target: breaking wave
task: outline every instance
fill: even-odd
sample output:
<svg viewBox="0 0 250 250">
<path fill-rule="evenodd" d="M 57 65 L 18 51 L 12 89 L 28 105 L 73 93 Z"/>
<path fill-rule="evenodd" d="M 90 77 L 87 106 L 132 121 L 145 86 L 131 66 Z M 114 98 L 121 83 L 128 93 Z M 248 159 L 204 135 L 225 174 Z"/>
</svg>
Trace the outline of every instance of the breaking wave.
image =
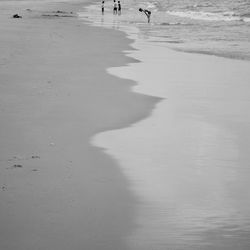
<svg viewBox="0 0 250 250">
<path fill-rule="evenodd" d="M 237 15 L 233 12 L 214 13 L 209 12 L 197 11 L 198 12 L 194 11 L 167 11 L 167 14 L 185 18 L 189 18 L 198 20 L 215 21 L 237 21 L 250 22 L 250 17 L 247 16 L 249 15 L 243 15 L 241 16 Z"/>
</svg>

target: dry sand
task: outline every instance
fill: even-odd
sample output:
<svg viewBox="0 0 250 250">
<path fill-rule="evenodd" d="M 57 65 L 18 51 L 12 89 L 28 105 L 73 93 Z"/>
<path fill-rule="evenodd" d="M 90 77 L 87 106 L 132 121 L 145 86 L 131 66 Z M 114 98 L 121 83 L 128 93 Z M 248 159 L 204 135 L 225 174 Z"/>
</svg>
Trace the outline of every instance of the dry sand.
<svg viewBox="0 0 250 250">
<path fill-rule="evenodd" d="M 135 226 L 134 222 L 136 198 L 129 188 L 129 183 L 114 162 L 100 150 L 90 146 L 89 140 L 94 134 L 105 130 L 123 127 L 148 115 L 157 100 L 140 94 L 132 93 L 128 90 L 135 82 L 117 78 L 106 73 L 105 68 L 124 65 L 132 60 L 124 55 L 121 51 L 129 49 L 130 40 L 122 33 L 88 26 L 78 21 L 74 14 L 82 3 L 77 2 L 25 1 L 0 1 L 0 115 L 1 119 L 0 138 L 0 249 L 21 250 L 76 250 L 80 249 L 93 250 L 120 250 L 127 249 L 126 237 L 132 233 Z M 15 13 L 22 15 L 22 19 L 10 18 Z M 68 13 L 56 13 L 57 9 Z M 54 15 L 67 15 L 60 17 Z"/>
</svg>

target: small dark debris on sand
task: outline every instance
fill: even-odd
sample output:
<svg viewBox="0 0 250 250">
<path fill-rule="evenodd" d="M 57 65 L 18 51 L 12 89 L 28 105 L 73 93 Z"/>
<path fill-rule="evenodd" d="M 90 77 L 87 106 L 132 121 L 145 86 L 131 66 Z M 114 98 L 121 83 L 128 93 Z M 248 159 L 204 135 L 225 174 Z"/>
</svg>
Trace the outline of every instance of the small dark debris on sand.
<svg viewBox="0 0 250 250">
<path fill-rule="evenodd" d="M 38 169 L 32 169 L 33 173 L 34 172 L 38 171 Z"/>
<path fill-rule="evenodd" d="M 59 15 L 55 14 L 42 14 L 43 17 L 59 17 Z"/>
<path fill-rule="evenodd" d="M 58 11 L 54 11 L 51 13 L 55 13 L 66 14 L 73 14 L 73 12 L 69 12 L 57 10 Z"/>
<path fill-rule="evenodd" d="M 14 168 L 21 168 L 24 167 L 20 164 L 15 164 L 11 167 Z"/>
<path fill-rule="evenodd" d="M 21 18 L 23 17 L 17 14 L 15 14 L 11 17 L 16 18 Z"/>
<path fill-rule="evenodd" d="M 40 159 L 40 156 L 34 155 L 30 158 L 35 159 Z"/>
<path fill-rule="evenodd" d="M 74 15 L 66 15 L 52 14 L 43 14 L 42 17 L 74 17 Z"/>
<path fill-rule="evenodd" d="M 73 17 L 75 16 L 73 12 L 70 12 L 58 10 L 57 11 L 53 11 L 49 13 L 45 14 L 42 14 L 43 17 Z"/>
<path fill-rule="evenodd" d="M 30 156 L 27 156 L 29 157 L 23 156 L 14 156 L 6 161 L 8 161 L 8 162 L 20 160 L 27 160 L 36 159 L 40 159 L 40 156 L 38 155 L 34 155 Z"/>
</svg>

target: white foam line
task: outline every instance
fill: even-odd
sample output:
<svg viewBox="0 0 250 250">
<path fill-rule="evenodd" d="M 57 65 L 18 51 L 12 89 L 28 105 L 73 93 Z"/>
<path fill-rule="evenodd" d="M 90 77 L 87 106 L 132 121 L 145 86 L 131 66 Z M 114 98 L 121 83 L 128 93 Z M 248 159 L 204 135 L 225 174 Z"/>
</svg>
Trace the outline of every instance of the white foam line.
<svg viewBox="0 0 250 250">
<path fill-rule="evenodd" d="M 188 11 L 184 12 L 180 11 L 169 11 L 165 12 L 168 13 L 170 15 L 176 16 L 193 19 L 196 20 L 215 21 L 230 21 L 228 22 L 235 21 L 240 21 L 249 22 L 250 18 L 243 18 L 239 16 L 236 16 L 232 13 L 216 13 L 202 12 Z"/>
</svg>

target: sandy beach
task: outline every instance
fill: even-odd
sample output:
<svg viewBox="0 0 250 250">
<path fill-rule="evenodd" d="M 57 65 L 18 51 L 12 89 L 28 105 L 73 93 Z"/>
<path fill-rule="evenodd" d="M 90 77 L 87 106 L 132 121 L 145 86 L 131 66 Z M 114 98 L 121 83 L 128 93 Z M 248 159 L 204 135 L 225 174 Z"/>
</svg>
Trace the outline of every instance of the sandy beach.
<svg viewBox="0 0 250 250">
<path fill-rule="evenodd" d="M 120 17 L 112 15 L 112 1 L 107 3 L 104 17 L 99 11 L 99 5 L 83 8 L 94 1 L 83 0 L 63 1 L 51 0 L 0 1 L 0 171 L 0 249 L 7 250 L 154 250 L 248 250 L 250 246 L 249 179 L 249 123 L 249 61 L 237 60 L 214 56 L 172 51 L 161 40 L 147 39 L 154 30 L 155 24 L 145 25 L 144 15 L 137 17 L 128 4 Z M 16 13 L 23 18 L 11 18 Z M 132 17 L 134 21 L 127 22 L 126 17 Z"/>
<path fill-rule="evenodd" d="M 123 127 L 148 115 L 157 100 L 143 95 L 133 93 L 128 89 L 136 83 L 129 80 L 123 80 L 106 73 L 106 68 L 125 65 L 133 60 L 125 56 L 121 51 L 130 49 L 129 45 L 131 41 L 121 32 L 91 27 L 79 22 L 75 14 L 85 1 L 64 2 L 48 1 L 0 1 L 0 33 L 0 114 L 1 118 L 0 139 L 0 249 L 21 250 L 48 249 L 59 250 L 98 249 L 117 250 L 127 249 L 126 238 L 135 228 L 135 210 L 136 198 L 129 188 L 129 182 L 113 160 L 89 143 L 90 138 L 98 132 L 115 128 Z M 12 15 L 18 13 L 23 18 L 13 20 Z"/>
</svg>

